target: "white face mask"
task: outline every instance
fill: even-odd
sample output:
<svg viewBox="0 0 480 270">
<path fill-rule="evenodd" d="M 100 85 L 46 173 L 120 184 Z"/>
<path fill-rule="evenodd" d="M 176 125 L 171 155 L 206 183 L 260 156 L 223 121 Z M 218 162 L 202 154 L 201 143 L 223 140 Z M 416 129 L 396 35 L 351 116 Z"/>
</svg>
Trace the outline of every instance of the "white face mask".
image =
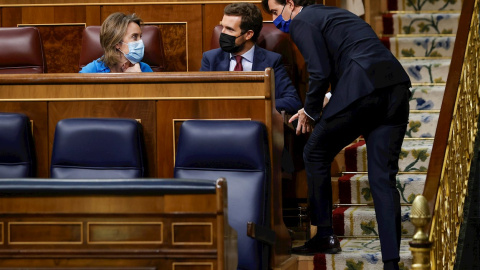
<svg viewBox="0 0 480 270">
<path fill-rule="evenodd" d="M 143 40 L 138 40 L 140 41 L 136 41 L 127 43 L 122 42 L 122 43 L 127 44 L 129 49 L 129 53 L 127 54 L 124 53 L 119 49 L 124 55 L 132 64 L 136 64 L 140 62 L 143 58 L 144 56 L 144 45 Z"/>
</svg>

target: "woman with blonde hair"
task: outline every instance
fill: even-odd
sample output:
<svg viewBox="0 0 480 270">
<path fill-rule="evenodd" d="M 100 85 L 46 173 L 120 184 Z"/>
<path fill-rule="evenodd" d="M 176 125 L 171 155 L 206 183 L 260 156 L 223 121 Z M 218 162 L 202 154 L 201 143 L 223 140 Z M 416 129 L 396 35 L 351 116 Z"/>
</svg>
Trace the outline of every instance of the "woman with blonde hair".
<svg viewBox="0 0 480 270">
<path fill-rule="evenodd" d="M 101 26 L 100 35 L 100 42 L 105 54 L 100 58 L 83 67 L 80 73 L 101 73 L 138 72 L 153 72 L 148 64 L 141 62 L 144 55 L 144 45 L 142 39 L 142 32 L 141 30 L 142 20 L 134 14 L 127 15 L 118 11 L 108 16 Z"/>
</svg>

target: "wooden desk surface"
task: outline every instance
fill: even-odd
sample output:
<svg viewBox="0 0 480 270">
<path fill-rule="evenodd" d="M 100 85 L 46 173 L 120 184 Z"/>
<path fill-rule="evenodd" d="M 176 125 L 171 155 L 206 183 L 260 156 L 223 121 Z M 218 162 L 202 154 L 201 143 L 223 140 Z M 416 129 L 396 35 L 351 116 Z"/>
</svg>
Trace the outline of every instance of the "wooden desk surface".
<svg viewBox="0 0 480 270">
<path fill-rule="evenodd" d="M 173 72 L 167 73 L 112 74 L 108 73 L 86 74 L 65 73 L 49 74 L 12 74 L 0 75 L 0 101 L 48 101 L 71 100 L 150 100 L 197 99 L 270 99 L 271 90 L 265 87 L 264 82 L 267 75 L 265 72 Z"/>
</svg>

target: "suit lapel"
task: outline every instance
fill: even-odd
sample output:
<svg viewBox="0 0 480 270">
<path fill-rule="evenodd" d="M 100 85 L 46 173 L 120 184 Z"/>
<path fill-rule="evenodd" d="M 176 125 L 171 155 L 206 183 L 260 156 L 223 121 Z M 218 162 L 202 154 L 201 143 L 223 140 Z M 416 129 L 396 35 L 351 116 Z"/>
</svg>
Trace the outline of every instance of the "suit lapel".
<svg viewBox="0 0 480 270">
<path fill-rule="evenodd" d="M 221 49 L 221 54 L 219 55 L 218 62 L 219 60 L 217 67 L 217 71 L 229 71 L 230 64 L 229 53 L 227 53 L 222 50 Z"/>
<path fill-rule="evenodd" d="M 264 52 L 263 49 L 258 46 L 255 47 L 255 48 L 253 60 L 252 71 L 264 71 L 267 66 L 265 59 L 266 57 Z"/>
</svg>

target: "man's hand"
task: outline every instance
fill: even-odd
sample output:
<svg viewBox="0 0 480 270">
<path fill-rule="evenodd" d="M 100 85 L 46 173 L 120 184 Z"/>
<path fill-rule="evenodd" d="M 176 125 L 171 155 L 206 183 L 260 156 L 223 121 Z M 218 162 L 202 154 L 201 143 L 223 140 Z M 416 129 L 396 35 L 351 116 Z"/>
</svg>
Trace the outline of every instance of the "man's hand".
<svg viewBox="0 0 480 270">
<path fill-rule="evenodd" d="M 289 123 L 291 123 L 296 119 L 298 119 L 298 122 L 296 130 L 296 135 L 300 135 L 302 133 L 307 133 L 313 131 L 314 121 L 308 117 L 305 113 L 303 108 L 302 108 L 294 115 L 289 119 Z"/>
<path fill-rule="evenodd" d="M 329 100 L 329 98 L 325 97 L 324 96 L 323 108 L 328 104 Z"/>
<path fill-rule="evenodd" d="M 125 72 L 142 72 L 140 67 L 139 63 L 135 64 L 133 64 L 129 61 L 128 61 L 122 65 L 122 71 Z"/>
</svg>

